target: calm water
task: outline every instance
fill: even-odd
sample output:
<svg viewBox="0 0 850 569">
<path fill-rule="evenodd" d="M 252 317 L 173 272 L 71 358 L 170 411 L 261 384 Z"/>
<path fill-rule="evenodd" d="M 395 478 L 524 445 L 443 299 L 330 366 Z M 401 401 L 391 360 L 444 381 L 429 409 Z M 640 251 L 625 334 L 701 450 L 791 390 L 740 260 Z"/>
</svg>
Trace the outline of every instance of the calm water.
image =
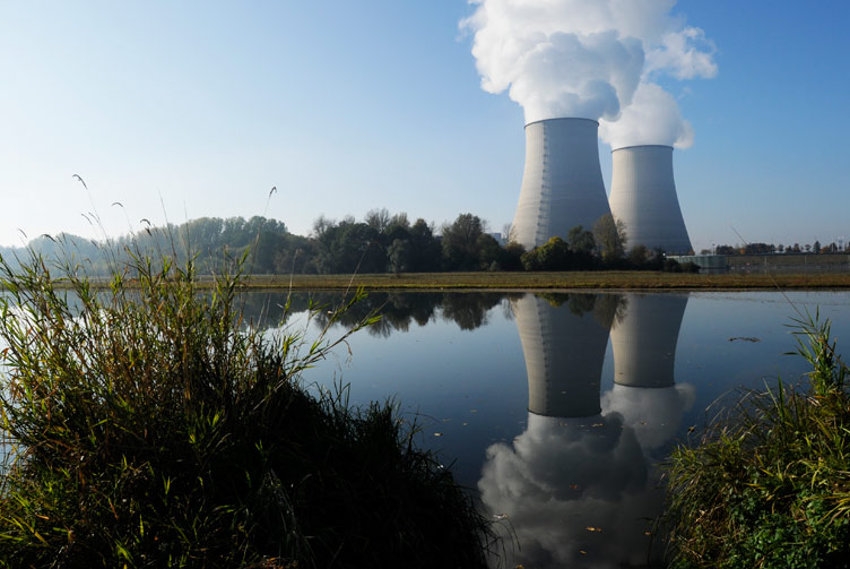
<svg viewBox="0 0 850 569">
<path fill-rule="evenodd" d="M 799 383 L 806 369 L 802 358 L 785 354 L 796 349 L 790 320 L 806 310 L 832 320 L 840 352 L 850 329 L 850 292 L 820 293 L 749 293 L 512 295 L 409 295 L 382 297 L 388 316 L 381 329 L 359 332 L 350 341 L 350 355 L 344 350 L 312 372 L 310 379 L 328 387 L 339 381 L 349 384 L 352 404 L 396 398 L 404 414 L 422 427 L 421 444 L 437 450 L 461 483 L 476 490 L 484 509 L 515 536 L 502 562 L 506 567 L 617 567 L 646 564 L 652 518 L 660 511 L 659 463 L 676 443 L 686 438 L 689 428 L 702 426 L 721 400 L 741 386 L 757 387 L 778 378 Z"/>
<path fill-rule="evenodd" d="M 493 566 L 536 568 L 611 568 L 647 565 L 652 519 L 661 511 L 660 464 L 675 444 L 686 439 L 692 426 L 698 430 L 740 386 L 758 387 L 779 377 L 789 383 L 801 382 L 807 369 L 801 357 L 785 355 L 796 348 L 790 325 L 807 311 L 831 320 L 839 352 L 850 354 L 843 341 L 850 336 L 850 292 L 747 293 L 581 294 L 372 294 L 362 309 L 382 305 L 385 316 L 380 326 L 359 332 L 306 378 L 328 389 L 341 382 L 348 385 L 353 405 L 395 398 L 405 418 L 421 426 L 418 444 L 437 451 L 461 484 L 473 490 L 486 514 L 500 523 L 507 549 Z M 245 313 L 261 325 L 280 319 L 281 296 L 256 293 L 246 297 Z M 303 329 L 303 313 L 297 313 L 288 324 L 294 332 Z"/>
</svg>

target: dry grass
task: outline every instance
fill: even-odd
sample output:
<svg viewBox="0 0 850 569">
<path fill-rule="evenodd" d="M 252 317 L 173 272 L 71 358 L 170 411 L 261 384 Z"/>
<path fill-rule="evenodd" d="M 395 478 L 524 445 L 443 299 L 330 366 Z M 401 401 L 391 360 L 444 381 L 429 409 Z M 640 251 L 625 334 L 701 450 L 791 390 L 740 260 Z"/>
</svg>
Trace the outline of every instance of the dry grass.
<svg viewBox="0 0 850 569">
<path fill-rule="evenodd" d="M 496 272 L 387 274 L 333 275 L 252 276 L 245 281 L 245 286 L 253 288 L 290 288 L 304 290 L 352 289 L 358 287 L 374 290 L 554 290 L 587 289 L 711 290 L 826 289 L 850 289 L 850 273 L 819 273 L 753 274 L 731 273 L 712 275 L 642 271 L 575 271 L 571 272 Z"/>
</svg>

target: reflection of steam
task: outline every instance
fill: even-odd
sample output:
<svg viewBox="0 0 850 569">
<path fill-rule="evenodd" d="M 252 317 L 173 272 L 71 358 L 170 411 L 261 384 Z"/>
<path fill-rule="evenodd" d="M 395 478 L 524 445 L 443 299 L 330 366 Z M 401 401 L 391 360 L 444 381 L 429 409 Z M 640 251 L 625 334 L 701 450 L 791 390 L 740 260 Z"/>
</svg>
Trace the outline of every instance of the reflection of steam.
<svg viewBox="0 0 850 569">
<path fill-rule="evenodd" d="M 616 385 L 602 396 L 602 409 L 605 414 L 615 413 L 621 415 L 625 423 L 633 429 L 640 444 L 647 451 L 659 448 L 671 440 L 679 427 L 683 414 L 693 405 L 695 398 L 695 391 L 692 385 L 688 384 L 653 389 Z"/>
<path fill-rule="evenodd" d="M 503 443 L 493 444 L 487 451 L 487 459 L 479 485 L 483 502 L 494 514 L 506 513 L 520 545 L 518 555 L 524 564 L 536 567 L 614 567 L 625 561 L 637 564 L 645 562 L 649 544 L 647 515 L 653 513 L 658 496 L 646 490 L 648 473 L 644 457 L 633 431 L 624 425 L 618 415 L 590 417 L 585 420 L 544 417 L 530 413 L 528 430 L 515 439 L 512 447 Z"/>
<path fill-rule="evenodd" d="M 528 371 L 530 411 L 527 430 L 508 444 L 498 443 L 489 447 L 479 486 L 484 504 L 493 515 L 506 515 L 520 547 L 515 561 L 537 567 L 616 567 L 645 564 L 649 554 L 651 521 L 660 511 L 662 496 L 654 463 L 647 458 L 650 452 L 663 447 L 677 429 L 684 411 L 694 402 L 693 388 L 674 383 L 674 358 L 678 334 L 688 297 L 680 295 L 649 295 L 632 293 L 625 295 L 526 296 L 512 302 Z M 610 328 L 615 361 L 615 388 L 600 397 L 600 377 Z"/>
</svg>

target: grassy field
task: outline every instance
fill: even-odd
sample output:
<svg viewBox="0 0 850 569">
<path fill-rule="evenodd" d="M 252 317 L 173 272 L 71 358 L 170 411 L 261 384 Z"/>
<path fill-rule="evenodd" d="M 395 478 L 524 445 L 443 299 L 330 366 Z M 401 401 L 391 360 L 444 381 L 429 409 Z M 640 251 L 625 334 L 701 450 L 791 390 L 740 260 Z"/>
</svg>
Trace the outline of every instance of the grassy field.
<svg viewBox="0 0 850 569">
<path fill-rule="evenodd" d="M 577 271 L 573 272 L 498 272 L 386 274 L 333 275 L 251 276 L 244 281 L 244 286 L 251 288 L 291 288 L 297 290 L 334 290 L 361 287 L 371 290 L 540 290 L 607 289 L 690 290 L 850 289 L 850 272 L 810 272 L 773 274 L 757 273 L 696 274 L 637 271 Z"/>
</svg>

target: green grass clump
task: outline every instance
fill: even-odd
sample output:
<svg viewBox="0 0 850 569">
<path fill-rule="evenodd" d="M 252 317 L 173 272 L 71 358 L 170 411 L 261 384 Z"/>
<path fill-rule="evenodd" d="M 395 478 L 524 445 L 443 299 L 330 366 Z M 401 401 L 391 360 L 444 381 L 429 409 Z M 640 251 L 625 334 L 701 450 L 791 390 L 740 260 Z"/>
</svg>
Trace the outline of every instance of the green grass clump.
<svg viewBox="0 0 850 569">
<path fill-rule="evenodd" d="M 35 256 L 17 269 L 0 259 L 0 337 L 3 343 L 0 400 L 8 460 L 0 481 L 0 567 L 90 568 L 95 567 L 287 568 L 334 567 L 483 567 L 488 527 L 466 494 L 431 453 L 417 449 L 413 443 L 415 428 L 400 421 L 391 402 L 351 409 L 341 389 L 334 394 L 305 389 L 300 376 L 358 329 L 375 322 L 372 314 L 333 340 L 329 331 L 355 299 L 331 313 L 317 340 L 307 340 L 302 332 L 267 333 L 242 321 L 239 305 L 240 272 L 219 277 L 199 290 L 191 263 L 184 267 L 136 258 L 128 268 L 114 274 L 109 288 L 96 288 L 72 266 L 49 268 Z"/>
<path fill-rule="evenodd" d="M 794 389 L 780 382 L 775 388 L 746 393 L 731 415 L 714 424 L 703 440 L 694 447 L 681 446 L 673 452 L 669 466 L 668 507 L 663 521 L 667 524 L 671 568 L 850 568 L 850 402 L 845 383 L 848 368 L 836 352 L 828 322 L 820 323 L 817 316 L 795 322 L 799 353 L 812 365 L 807 389 Z"/>
</svg>

